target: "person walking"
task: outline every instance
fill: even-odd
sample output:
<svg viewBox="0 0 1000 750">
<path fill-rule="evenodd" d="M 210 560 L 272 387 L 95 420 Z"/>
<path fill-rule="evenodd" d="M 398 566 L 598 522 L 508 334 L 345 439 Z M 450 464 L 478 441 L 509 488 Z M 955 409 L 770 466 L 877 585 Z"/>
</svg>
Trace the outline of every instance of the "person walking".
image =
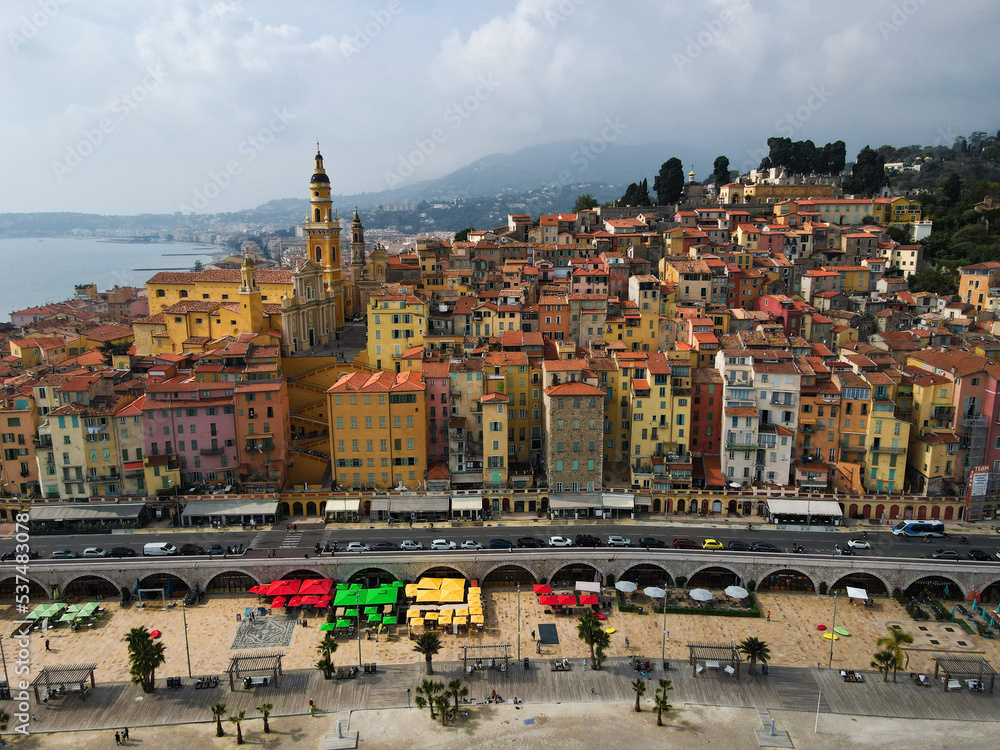
<svg viewBox="0 0 1000 750">
<path fill-rule="evenodd" d="M 767 611 L 766 616 L 766 621 L 770 623 L 771 615 L 770 611 Z"/>
<path fill-rule="evenodd" d="M 127 744 L 129 740 L 129 731 L 127 727 L 123 728 L 122 733 L 123 739 L 125 744 Z"/>
<path fill-rule="evenodd" d="M 115 732 L 115 738 L 116 746 L 120 746 L 122 743 L 121 738 L 119 732 Z"/>
<path fill-rule="evenodd" d="M 626 636 L 624 640 L 626 649 L 627 647 L 628 649 L 630 645 L 629 638 Z"/>
<path fill-rule="evenodd" d="M 47 639 L 45 641 L 45 651 L 50 652 L 51 652 L 50 641 L 51 640 Z"/>
</svg>

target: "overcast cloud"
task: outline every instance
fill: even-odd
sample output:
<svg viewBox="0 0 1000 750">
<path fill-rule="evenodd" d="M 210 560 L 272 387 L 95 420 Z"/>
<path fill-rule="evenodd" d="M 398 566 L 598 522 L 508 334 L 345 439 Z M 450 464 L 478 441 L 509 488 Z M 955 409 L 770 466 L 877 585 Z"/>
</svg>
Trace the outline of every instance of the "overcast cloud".
<svg viewBox="0 0 1000 750">
<path fill-rule="evenodd" d="M 629 124 L 619 143 L 674 142 L 728 155 L 734 169 L 758 160 L 766 137 L 779 134 L 821 143 L 843 138 L 850 158 L 865 144 L 948 143 L 958 134 L 1000 128 L 996 80 L 1000 10 L 994 0 L 672 0 L 652 2 L 585 0 L 528 0 L 497 2 L 390 0 L 354 2 L 219 0 L 7 0 L 0 26 L 0 130 L 5 135 L 0 157 L 0 212 L 73 211 L 106 213 L 171 212 L 192 204 L 199 190 L 213 195 L 204 212 L 236 210 L 281 197 L 303 197 L 315 140 L 319 137 L 336 193 L 385 189 L 388 175 L 406 172 L 408 181 L 438 177 L 486 154 L 564 139 L 597 137 L 611 116 Z M 712 164 L 691 164 L 683 152 L 676 155 L 706 177 Z"/>
</svg>

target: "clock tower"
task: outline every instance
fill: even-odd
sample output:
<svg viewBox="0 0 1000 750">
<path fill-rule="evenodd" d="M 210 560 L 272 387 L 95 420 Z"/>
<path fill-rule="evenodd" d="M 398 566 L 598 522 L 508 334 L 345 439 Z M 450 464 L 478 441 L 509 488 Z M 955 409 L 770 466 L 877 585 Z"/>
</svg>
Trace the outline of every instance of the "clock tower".
<svg viewBox="0 0 1000 750">
<path fill-rule="evenodd" d="M 333 211 L 330 189 L 330 181 L 325 171 L 321 153 L 317 150 L 314 168 L 310 183 L 310 201 L 309 216 L 304 226 L 309 259 L 323 268 L 323 282 L 326 290 L 335 297 L 335 329 L 339 330 L 344 327 L 344 302 L 343 297 L 344 283 L 341 262 L 341 229 L 339 218 Z"/>
</svg>

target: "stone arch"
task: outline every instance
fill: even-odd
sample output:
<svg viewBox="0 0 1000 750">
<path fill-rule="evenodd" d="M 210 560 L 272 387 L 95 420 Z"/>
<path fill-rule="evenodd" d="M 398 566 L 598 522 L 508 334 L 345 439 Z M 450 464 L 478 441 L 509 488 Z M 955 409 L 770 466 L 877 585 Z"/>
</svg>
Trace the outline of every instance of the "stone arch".
<svg viewBox="0 0 1000 750">
<path fill-rule="evenodd" d="M 817 587 L 811 576 L 793 568 L 783 567 L 774 569 L 762 575 L 757 585 L 757 591 L 794 591 L 815 593 Z"/>
<path fill-rule="evenodd" d="M 713 588 L 720 589 L 732 585 L 740 585 L 743 579 L 742 575 L 729 568 L 717 565 L 711 565 L 695 570 L 688 579 L 686 588 Z"/>
<path fill-rule="evenodd" d="M 678 498 L 676 505 L 676 512 L 679 514 L 685 512 L 685 500 L 682 498 Z"/>
<path fill-rule="evenodd" d="M 651 512 L 657 513 L 661 512 L 661 506 L 662 502 L 659 497 L 653 497 L 651 505 Z"/>
<path fill-rule="evenodd" d="M 246 572 L 237 570 L 218 572 L 209 579 L 203 590 L 208 593 L 237 593 L 246 594 L 249 588 L 260 583 L 254 576 Z"/>
<path fill-rule="evenodd" d="M 592 565 L 584 563 L 570 563 L 559 567 L 553 572 L 550 582 L 553 586 L 557 586 L 574 585 L 576 581 L 588 581 L 603 580 L 603 574 L 597 568 Z"/>
<path fill-rule="evenodd" d="M 981 589 L 980 594 L 979 601 L 986 603 L 991 603 L 996 601 L 1000 601 L 1000 580 L 996 580 Z"/>
<path fill-rule="evenodd" d="M 952 520 L 954 517 L 954 511 L 953 506 L 947 505 L 944 509 L 944 520 Z"/>
<path fill-rule="evenodd" d="M 284 501 L 280 503 L 280 514 L 282 518 L 287 518 L 291 515 L 290 510 L 290 506 L 288 502 Z"/>
<path fill-rule="evenodd" d="M 885 511 L 885 506 L 882 504 L 877 504 L 875 507 L 875 517 L 881 519 Z"/>
<path fill-rule="evenodd" d="M 536 578 L 531 572 L 521 565 L 506 564 L 497 566 L 492 569 L 482 578 L 481 583 L 482 587 L 512 587 L 519 584 L 524 587 L 536 584 Z"/>
<path fill-rule="evenodd" d="M 909 597 L 919 596 L 923 590 L 927 589 L 932 596 L 950 599 L 959 599 L 964 598 L 964 590 L 953 578 L 939 575 L 924 575 L 913 579 L 903 587 L 904 596 Z M 945 586 L 948 590 L 946 595 Z"/>
<path fill-rule="evenodd" d="M 917 511 L 917 520 L 925 520 L 927 517 L 927 509 L 925 505 L 921 505 Z"/>
<path fill-rule="evenodd" d="M 77 576 L 60 588 L 63 598 L 118 598 L 121 594 L 119 586 L 105 576 L 93 574 Z"/>
<path fill-rule="evenodd" d="M 303 505 L 301 501 L 296 501 L 292 503 L 292 516 L 300 516 L 304 515 L 303 510 Z"/>
<path fill-rule="evenodd" d="M 330 576 L 311 568 L 295 568 L 273 579 L 275 580 L 300 580 L 328 578 Z"/>
<path fill-rule="evenodd" d="M 905 505 L 903 509 L 903 520 L 909 520 L 913 519 L 913 505 Z"/>
<path fill-rule="evenodd" d="M 307 501 L 305 508 L 305 515 L 310 516 L 314 516 L 318 515 L 316 503 L 313 501 Z"/>
<path fill-rule="evenodd" d="M 851 503 L 849 507 L 849 517 L 854 518 L 858 513 L 858 503 Z"/>
<path fill-rule="evenodd" d="M 20 582 L 13 576 L 0 581 L 0 600 L 14 599 L 16 592 L 16 585 L 20 584 L 24 585 L 23 578 Z M 48 588 L 42 584 L 28 578 L 27 584 L 29 587 L 29 598 L 33 599 L 38 598 L 42 598 L 46 599 L 50 598 L 50 592 Z"/>
<path fill-rule="evenodd" d="M 424 570 L 419 574 L 418 578 L 426 577 L 429 578 L 456 578 L 467 579 L 471 577 L 452 566 L 442 565 L 435 565 Z"/>
<path fill-rule="evenodd" d="M 358 583 L 368 588 L 374 588 L 385 583 L 392 583 L 398 580 L 394 574 L 384 568 L 370 566 L 359 569 L 353 572 L 346 580 L 350 584 Z"/>
<path fill-rule="evenodd" d="M 663 566 L 655 563 L 640 563 L 629 567 L 621 573 L 620 580 L 632 581 L 638 585 L 640 589 L 648 586 L 665 587 L 672 587 L 674 583 L 671 575 Z"/>
<path fill-rule="evenodd" d="M 871 504 L 865 503 L 862 508 L 862 516 L 867 519 L 872 517 L 872 509 Z"/>
<path fill-rule="evenodd" d="M 890 506 L 889 515 L 889 519 L 897 519 L 899 516 L 899 507 L 896 503 Z"/>
<path fill-rule="evenodd" d="M 727 511 L 729 515 L 738 515 L 738 504 L 737 500 L 733 499 L 728 500 Z"/>
<path fill-rule="evenodd" d="M 890 586 L 883 578 L 875 574 L 866 572 L 853 572 L 844 575 L 837 579 L 829 588 L 830 593 L 837 591 L 844 592 L 847 586 L 862 588 L 866 590 L 870 597 L 879 596 L 888 596 L 890 592 Z"/>
<path fill-rule="evenodd" d="M 170 598 L 187 592 L 191 585 L 182 577 L 172 573 L 162 572 L 156 572 L 139 579 L 139 588 L 148 589 L 152 589 L 161 588 L 165 590 L 165 594 Z"/>
</svg>

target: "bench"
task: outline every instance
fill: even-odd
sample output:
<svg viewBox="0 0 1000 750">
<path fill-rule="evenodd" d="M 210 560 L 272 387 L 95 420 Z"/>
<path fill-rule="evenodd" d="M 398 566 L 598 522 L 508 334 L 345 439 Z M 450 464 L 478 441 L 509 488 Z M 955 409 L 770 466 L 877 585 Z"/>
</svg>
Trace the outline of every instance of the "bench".
<svg viewBox="0 0 1000 750">
<path fill-rule="evenodd" d="M 244 687 L 248 689 L 269 685 L 271 678 L 268 676 L 259 676 L 255 677 L 246 677 L 243 681 Z"/>
</svg>

